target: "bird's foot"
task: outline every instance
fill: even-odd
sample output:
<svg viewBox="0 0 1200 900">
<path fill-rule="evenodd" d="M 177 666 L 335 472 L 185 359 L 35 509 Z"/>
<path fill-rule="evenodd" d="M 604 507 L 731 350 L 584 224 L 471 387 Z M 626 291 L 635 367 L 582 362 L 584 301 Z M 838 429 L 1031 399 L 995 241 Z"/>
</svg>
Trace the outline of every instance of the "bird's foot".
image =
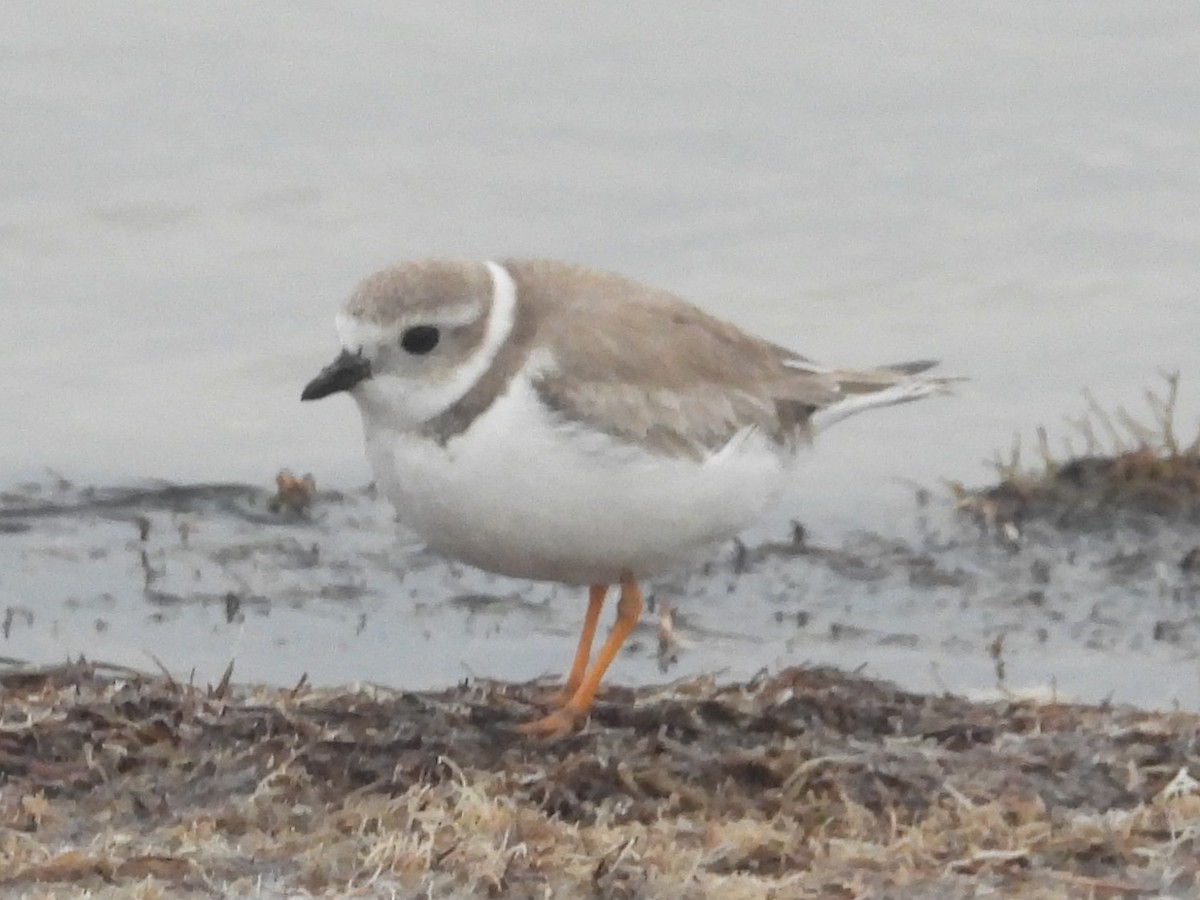
<svg viewBox="0 0 1200 900">
<path fill-rule="evenodd" d="M 576 730 L 586 718 L 586 711 L 580 711 L 570 706 L 562 706 L 544 717 L 516 726 L 516 730 L 524 735 L 539 737 L 550 740 L 562 738 Z"/>
</svg>

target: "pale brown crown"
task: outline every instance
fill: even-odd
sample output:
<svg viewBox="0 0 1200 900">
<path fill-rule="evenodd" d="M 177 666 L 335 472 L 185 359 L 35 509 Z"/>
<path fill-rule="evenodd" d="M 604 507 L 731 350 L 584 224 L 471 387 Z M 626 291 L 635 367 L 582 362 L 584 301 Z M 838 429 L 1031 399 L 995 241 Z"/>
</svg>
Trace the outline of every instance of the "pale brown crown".
<svg viewBox="0 0 1200 900">
<path fill-rule="evenodd" d="M 369 276 L 360 283 L 346 304 L 345 311 L 361 320 L 386 328 L 401 322 L 415 321 L 424 316 L 444 315 L 446 311 L 474 304 L 489 304 L 492 292 L 492 278 L 483 262 L 436 259 L 428 259 L 404 263 L 384 269 Z"/>
</svg>

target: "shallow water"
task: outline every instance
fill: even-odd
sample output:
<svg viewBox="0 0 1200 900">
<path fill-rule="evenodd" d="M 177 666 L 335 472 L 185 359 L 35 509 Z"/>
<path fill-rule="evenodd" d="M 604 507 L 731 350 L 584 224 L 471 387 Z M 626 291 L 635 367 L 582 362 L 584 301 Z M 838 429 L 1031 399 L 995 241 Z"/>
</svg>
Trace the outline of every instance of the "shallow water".
<svg viewBox="0 0 1200 900">
<path fill-rule="evenodd" d="M 440 560 L 397 536 L 389 506 L 369 493 L 320 493 L 303 513 L 272 512 L 270 491 L 238 485 L 84 490 L 60 483 L 14 490 L 0 498 L 0 565 L 10 603 L 0 630 L 0 655 L 50 663 L 80 652 L 112 662 L 215 682 L 232 659 L 238 679 L 280 684 L 373 681 L 412 689 L 444 685 L 471 675 L 525 680 L 565 669 L 583 616 L 584 591 L 495 577 Z M 833 544 L 785 535 L 761 544 L 724 548 L 694 572 L 652 582 L 647 612 L 614 669 L 615 680 L 644 682 L 709 673 L 745 679 L 761 669 L 804 663 L 828 663 L 898 681 L 910 689 L 987 694 L 1033 691 L 1040 696 L 1193 708 L 1200 703 L 1200 577 L 1179 563 L 1198 541 L 1194 525 L 1070 534 L 1031 522 L 1018 544 L 995 538 L 937 504 L 912 521 L 911 540 L 858 531 Z M 667 608 L 673 637 L 663 645 L 659 638 Z"/>
<path fill-rule="evenodd" d="M 125 484 L 142 477 L 267 484 L 280 466 L 314 473 L 321 487 L 355 489 L 368 479 L 356 413 L 348 401 L 299 406 L 298 389 L 334 350 L 331 313 L 358 278 L 381 264 L 415 255 L 550 255 L 615 269 L 663 286 L 820 360 L 856 364 L 940 356 L 946 371 L 971 377 L 958 396 L 856 418 L 824 435 L 790 497 L 750 540 L 779 535 L 799 516 L 820 541 L 837 547 L 858 529 L 913 539 L 912 485 L 987 478 L 982 461 L 1020 432 L 1082 410 L 1085 385 L 1105 402 L 1134 404 L 1162 367 L 1183 370 L 1185 426 L 1197 422 L 1200 255 L 1200 89 L 1192 73 L 1200 48 L 1200 8 L 1182 3 L 1135 9 L 1109 0 L 1077 8 L 949 9 L 920 14 L 875 1 L 786 11 L 765 2 L 705 10 L 677 3 L 571 8 L 520 2 L 466 16 L 455 7 L 325 9 L 273 3 L 172 7 L 113 2 L 82 16 L 57 7 L 2 3 L 0 117 L 0 310 L 0 484 L 45 480 L 48 468 L 78 483 Z M 60 622 L 54 639 L 25 634 L 0 642 L 0 653 L 44 659 L 83 648 L 103 657 L 152 646 L 173 670 L 219 670 L 234 648 L 244 677 L 284 678 L 323 655 L 327 678 L 444 683 L 484 657 L 488 675 L 515 676 L 560 668 L 570 651 L 579 605 L 555 600 L 554 621 L 516 651 L 495 637 L 522 619 L 475 615 L 470 633 L 354 642 L 328 654 L 331 612 L 271 606 L 270 627 L 250 616 L 232 633 L 209 607 L 188 603 L 170 626 L 79 630 L 81 618 L 56 611 L 72 595 L 34 574 L 0 573 L 0 601 Z M 731 604 L 707 604 L 706 628 L 746 634 L 730 653 L 751 669 L 794 656 L 759 646 L 767 632 Z M 957 689 L 990 684 L 990 659 L 939 663 L 940 680 Z M 1120 669 L 1112 655 L 1078 648 L 1054 656 L 1055 672 Z M 116 564 L 81 569 L 81 596 L 90 577 L 141 598 L 137 572 Z M 856 623 L 890 608 L 886 595 L 847 604 Z M 423 588 L 431 609 L 462 583 L 448 576 Z M 939 624 L 936 612 L 914 609 L 908 624 L 919 635 Z M 648 657 L 620 678 L 660 678 Z M 287 673 L 271 667 L 284 648 L 297 659 Z M 697 667 L 726 658 L 691 652 Z M 122 537 L 86 537 L 116 547 Z"/>
</svg>

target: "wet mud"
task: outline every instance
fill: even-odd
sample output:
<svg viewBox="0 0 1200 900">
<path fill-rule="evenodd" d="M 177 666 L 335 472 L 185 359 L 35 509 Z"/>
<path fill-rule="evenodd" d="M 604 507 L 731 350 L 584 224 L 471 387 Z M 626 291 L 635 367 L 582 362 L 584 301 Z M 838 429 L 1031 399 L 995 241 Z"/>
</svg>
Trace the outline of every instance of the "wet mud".
<svg viewBox="0 0 1200 900">
<path fill-rule="evenodd" d="M 722 548 L 696 569 L 652 582 L 647 612 L 612 674 L 617 683 L 642 684 L 719 672 L 726 679 L 747 679 L 763 668 L 827 664 L 897 681 L 908 689 L 988 696 L 1018 691 L 1089 702 L 1127 702 L 1154 708 L 1200 708 L 1200 516 L 1183 488 L 1154 494 L 1139 479 L 1125 480 L 1137 502 L 1116 502 L 1104 466 L 1086 460 L 1047 479 L 1008 479 L 977 491 L 917 491 L 911 518 L 890 535 L 863 531 L 833 538 L 810 534 L 799 519 Z M 398 534 L 391 508 L 368 489 L 337 493 L 283 472 L 275 486 L 151 484 L 120 488 L 82 488 L 61 481 L 17 487 L 0 495 L 0 657 L 44 666 L 85 657 L 215 682 L 232 660 L 238 680 L 288 686 L 303 676 L 316 685 L 371 682 L 429 690 L 472 676 L 524 680 L 561 671 L 569 660 L 585 604 L 582 590 L 494 577 L 435 557 Z M 1076 473 L 1094 470 L 1104 485 L 1090 485 Z"/>
</svg>

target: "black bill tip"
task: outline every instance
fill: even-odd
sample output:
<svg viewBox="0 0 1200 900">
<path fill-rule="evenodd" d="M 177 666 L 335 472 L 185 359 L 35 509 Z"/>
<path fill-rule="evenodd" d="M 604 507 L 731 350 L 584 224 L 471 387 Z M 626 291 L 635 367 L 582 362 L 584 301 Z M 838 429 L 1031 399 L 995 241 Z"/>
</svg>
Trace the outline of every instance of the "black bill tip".
<svg viewBox="0 0 1200 900">
<path fill-rule="evenodd" d="M 371 376 L 371 366 L 360 350 L 352 353 L 344 349 L 337 357 L 306 385 L 301 394 L 301 401 L 321 399 L 334 393 L 349 390 L 362 381 Z"/>
</svg>

